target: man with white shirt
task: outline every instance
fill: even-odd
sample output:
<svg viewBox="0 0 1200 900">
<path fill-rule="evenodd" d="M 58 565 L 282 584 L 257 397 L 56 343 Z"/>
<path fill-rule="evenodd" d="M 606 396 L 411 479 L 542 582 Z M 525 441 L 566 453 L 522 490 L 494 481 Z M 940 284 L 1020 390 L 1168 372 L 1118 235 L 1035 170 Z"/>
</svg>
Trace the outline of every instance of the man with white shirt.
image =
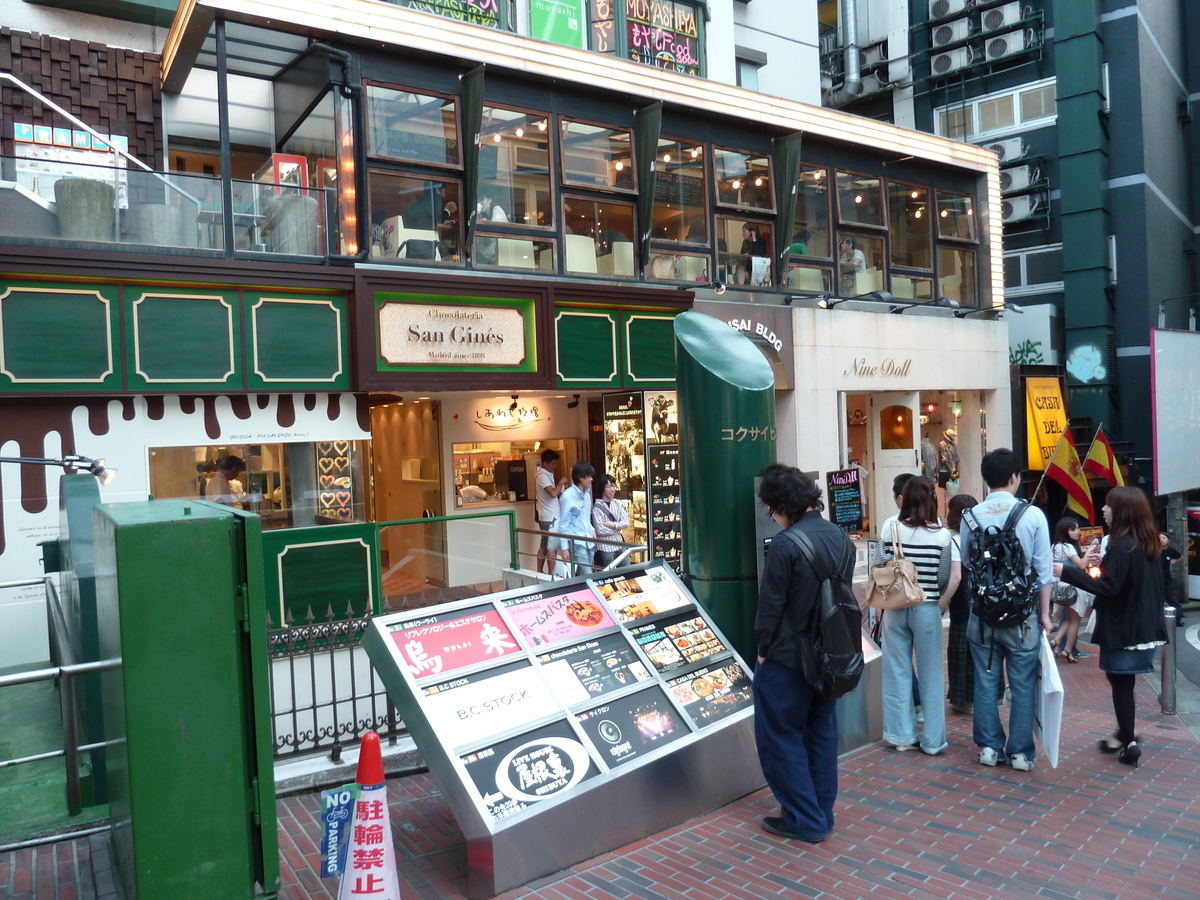
<svg viewBox="0 0 1200 900">
<path fill-rule="evenodd" d="M 595 470 L 589 463 L 581 461 L 574 464 L 571 474 L 573 485 L 562 493 L 560 500 L 561 509 L 559 525 L 559 532 L 583 538 L 594 538 L 594 527 L 592 523 L 592 484 Z M 594 545 L 588 540 L 571 540 L 571 558 L 575 565 L 575 576 L 590 574 L 593 570 Z"/>
</svg>

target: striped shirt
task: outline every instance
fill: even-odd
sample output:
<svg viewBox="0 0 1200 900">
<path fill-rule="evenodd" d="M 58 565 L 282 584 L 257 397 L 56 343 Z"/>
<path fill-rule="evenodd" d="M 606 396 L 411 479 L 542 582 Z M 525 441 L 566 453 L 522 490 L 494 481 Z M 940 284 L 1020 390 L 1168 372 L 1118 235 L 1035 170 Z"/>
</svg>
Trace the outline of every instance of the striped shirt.
<svg viewBox="0 0 1200 900">
<path fill-rule="evenodd" d="M 892 546 L 893 530 L 905 556 L 913 565 L 927 601 L 939 601 L 948 573 L 948 562 L 954 559 L 953 533 L 940 525 L 935 528 L 922 527 L 914 528 L 893 519 L 883 523 L 872 566 L 893 557 Z"/>
</svg>

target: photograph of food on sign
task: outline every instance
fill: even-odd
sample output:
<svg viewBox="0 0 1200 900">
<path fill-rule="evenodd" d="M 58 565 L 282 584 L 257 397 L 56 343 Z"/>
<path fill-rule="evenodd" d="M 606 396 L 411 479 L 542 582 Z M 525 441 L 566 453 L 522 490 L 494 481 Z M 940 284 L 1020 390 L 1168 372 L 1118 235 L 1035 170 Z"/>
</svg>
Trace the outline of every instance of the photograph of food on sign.
<svg viewBox="0 0 1200 900">
<path fill-rule="evenodd" d="M 549 651 L 538 656 L 544 675 L 554 691 L 568 707 L 643 681 L 648 681 L 653 677 L 622 634 L 609 634 L 598 639 Z"/>
<path fill-rule="evenodd" d="M 633 626 L 629 633 L 659 672 L 668 672 L 688 664 L 701 661 L 728 649 L 716 636 L 709 623 L 701 616 L 689 612 L 649 624 Z"/>
<path fill-rule="evenodd" d="M 635 693 L 580 713 L 578 718 L 585 732 L 605 758 L 610 767 L 630 762 L 640 756 L 690 734 L 688 726 L 682 721 L 659 686 Z"/>
<path fill-rule="evenodd" d="M 688 605 L 692 602 L 674 583 L 664 568 L 655 568 L 635 577 L 615 576 L 593 582 L 621 623 L 625 623 Z"/>
<path fill-rule="evenodd" d="M 751 680 L 739 664 L 733 662 L 723 666 L 706 667 L 668 681 L 676 700 L 701 728 L 753 704 Z"/>
<path fill-rule="evenodd" d="M 461 761 L 493 821 L 503 820 L 537 803 L 557 797 L 600 773 L 587 749 L 566 721 L 558 721 L 462 756 Z"/>
<path fill-rule="evenodd" d="M 528 660 L 520 659 L 513 662 L 421 688 L 428 721 L 447 747 L 460 747 L 521 726 L 561 711 L 560 706 Z"/>
<path fill-rule="evenodd" d="M 614 626 L 615 622 L 589 588 L 583 587 L 566 593 L 540 592 L 503 601 L 508 615 L 515 626 L 519 637 L 530 648 L 573 639 L 579 639 L 602 629 Z"/>
<path fill-rule="evenodd" d="M 459 610 L 433 615 L 389 627 L 391 635 L 412 675 L 417 678 L 441 674 L 489 660 L 497 659 L 520 650 L 520 646 L 495 608 L 489 605 L 466 610 Z"/>
</svg>

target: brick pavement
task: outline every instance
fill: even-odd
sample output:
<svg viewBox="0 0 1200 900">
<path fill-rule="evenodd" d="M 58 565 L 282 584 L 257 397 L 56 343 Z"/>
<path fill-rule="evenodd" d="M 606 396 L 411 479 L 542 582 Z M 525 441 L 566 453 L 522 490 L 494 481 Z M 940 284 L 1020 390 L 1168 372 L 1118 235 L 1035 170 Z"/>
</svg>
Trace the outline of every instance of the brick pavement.
<svg viewBox="0 0 1200 900">
<path fill-rule="evenodd" d="M 501 895 L 532 900 L 724 900 L 728 898 L 1000 898 L 1034 897 L 1109 900 L 1149 897 L 1192 900 L 1200 893 L 1200 744 L 1182 721 L 1158 714 L 1153 690 L 1144 678 L 1137 683 L 1138 719 L 1145 754 L 1140 769 L 1132 770 L 1095 751 L 1095 741 L 1113 729 L 1107 682 L 1092 658 L 1062 669 L 1067 695 L 1060 766 L 1052 771 L 1041 758 L 1034 773 L 978 766 L 968 717 L 953 715 L 948 719 L 950 747 L 937 758 L 872 746 L 843 758 L 835 834 L 822 846 L 785 842 L 760 831 L 759 818 L 777 812 L 769 792 L 763 789 L 715 812 Z M 404 899 L 455 900 L 465 897 L 465 844 L 432 779 L 426 774 L 392 780 L 388 785 Z M 95 897 L 91 861 L 104 844 L 96 838 L 0 856 L 0 900 Z M 333 900 L 337 883 L 318 878 L 318 797 L 309 793 L 277 802 L 285 900 Z"/>
</svg>

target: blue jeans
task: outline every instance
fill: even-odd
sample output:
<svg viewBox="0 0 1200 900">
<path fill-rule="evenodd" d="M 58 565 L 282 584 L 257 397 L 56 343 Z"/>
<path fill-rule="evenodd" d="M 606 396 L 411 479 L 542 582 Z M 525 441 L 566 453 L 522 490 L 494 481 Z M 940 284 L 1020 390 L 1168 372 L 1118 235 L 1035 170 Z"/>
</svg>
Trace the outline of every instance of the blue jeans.
<svg viewBox="0 0 1200 900">
<path fill-rule="evenodd" d="M 1040 628 L 1036 611 L 1023 624 L 1005 629 L 994 629 L 984 623 L 972 612 L 968 622 L 967 636 L 975 666 L 973 737 L 979 749 L 990 748 L 1003 756 L 1023 755 L 1031 761 L 1035 758 L 1034 725 L 1040 664 L 1039 660 Z M 997 706 L 997 698 L 1002 670 L 1006 670 L 1011 696 L 1007 742 Z"/>
<path fill-rule="evenodd" d="M 572 561 L 575 565 L 575 576 L 591 575 L 594 570 L 593 562 L 594 558 L 594 546 L 586 541 L 576 540 L 571 543 L 571 553 Z"/>
<path fill-rule="evenodd" d="M 835 700 L 825 698 L 816 693 L 800 671 L 770 660 L 757 663 L 753 683 L 756 745 L 763 775 L 781 807 L 785 828 L 813 839 L 825 837 L 833 828 L 838 776 L 838 735 Z"/>
<path fill-rule="evenodd" d="M 884 614 L 882 642 L 883 660 L 883 740 L 894 745 L 918 744 L 918 737 L 912 685 L 914 652 L 916 661 L 916 673 L 925 724 L 919 742 L 925 753 L 936 754 L 947 746 L 945 716 L 942 641 L 942 616 L 936 601 L 927 601 L 903 610 L 889 610 Z"/>
</svg>

